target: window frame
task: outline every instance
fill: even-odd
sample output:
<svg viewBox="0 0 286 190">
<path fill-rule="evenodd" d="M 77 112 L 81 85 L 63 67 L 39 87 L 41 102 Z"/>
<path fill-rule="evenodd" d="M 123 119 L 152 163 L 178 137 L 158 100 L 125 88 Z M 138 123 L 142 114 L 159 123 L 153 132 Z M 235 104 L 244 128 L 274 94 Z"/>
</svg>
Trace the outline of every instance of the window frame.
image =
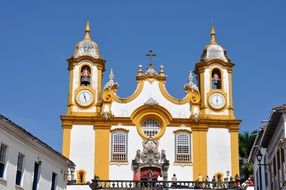
<svg viewBox="0 0 286 190">
<path fill-rule="evenodd" d="M 210 72 L 210 76 L 211 82 L 210 81 L 211 89 L 213 90 L 217 90 L 215 89 L 220 90 L 224 89 L 223 88 L 223 72 L 219 67 L 215 67 L 213 68 L 212 68 Z M 218 85 L 220 86 L 216 86 L 214 83 L 213 76 L 215 73 L 218 73 L 219 78 L 220 76 L 220 81 Z"/>
<path fill-rule="evenodd" d="M 57 182 L 58 174 L 54 172 L 52 172 L 51 188 L 51 190 L 56 190 L 57 188 Z"/>
<path fill-rule="evenodd" d="M 82 63 L 84 64 L 80 66 L 79 69 L 79 86 L 82 87 L 92 86 L 92 75 L 93 69 L 92 71 L 92 66 L 86 63 Z M 82 71 L 84 67 L 88 67 L 88 68 L 90 72 L 89 81 L 89 85 L 82 85 Z"/>
<path fill-rule="evenodd" d="M 18 154 L 17 161 L 16 175 L 15 184 L 18 186 L 22 186 L 22 181 L 24 170 L 24 161 L 25 155 L 19 152 Z M 22 164 L 20 169 L 22 170 L 19 170 L 19 157 L 22 157 Z M 18 183 L 17 184 L 18 178 L 18 177 L 20 178 Z"/>
<path fill-rule="evenodd" d="M 145 136 L 146 135 L 149 139 L 149 137 L 153 137 L 152 138 L 156 136 L 160 133 L 161 127 L 161 126 L 160 122 L 155 119 L 151 118 L 150 118 L 143 120 L 143 122 L 141 124 L 141 129 Z M 156 125 L 150 126 L 151 125 L 147 126 L 146 125 L 144 126 L 145 122 L 146 123 L 149 124 L 147 123 L 148 121 L 150 125 L 150 121 L 151 122 L 158 124 L 155 126 Z M 155 132 L 155 127 L 158 127 L 158 130 L 156 131 Z M 152 128 L 153 126 L 153 132 L 152 129 L 149 128 L 149 131 L 148 128 L 148 127 L 151 127 Z M 153 135 L 149 135 L 148 132 L 151 133 L 153 133 Z M 146 130 L 144 130 L 144 127 L 145 127 L 148 129 Z"/>
<path fill-rule="evenodd" d="M 0 166 L 1 164 L 0 171 L 0 179 L 4 179 L 6 166 L 7 160 L 8 149 L 8 145 L 4 143 L 1 143 L 0 148 Z M 2 152 L 2 147 L 5 147 L 5 151 L 4 158 L 1 158 Z"/>
<path fill-rule="evenodd" d="M 192 161 L 192 148 L 191 144 L 192 145 L 191 141 L 192 137 L 190 132 L 188 131 L 180 131 L 175 133 L 175 163 L 191 163 Z M 187 135 L 188 139 L 186 140 L 188 140 L 187 144 L 180 143 L 178 142 L 179 140 L 179 136 L 181 135 Z M 179 146 L 183 146 L 188 147 L 188 153 L 181 153 L 177 152 L 179 151 Z M 179 159 L 178 160 L 178 156 L 180 156 L 181 155 L 182 157 L 185 156 L 189 158 L 187 160 Z"/>
<path fill-rule="evenodd" d="M 124 130 L 114 130 L 113 132 L 112 130 L 111 137 L 111 159 L 110 157 L 111 162 L 127 162 L 128 160 L 128 132 Z M 123 134 L 125 137 L 125 142 L 123 143 L 119 143 L 115 144 L 115 141 L 114 143 L 116 137 L 115 136 L 121 134 Z M 124 151 L 119 152 L 121 151 L 114 151 L 115 147 L 115 145 L 124 145 L 124 146 L 125 151 L 123 152 Z M 120 154 L 125 156 L 122 156 L 126 159 L 117 159 L 116 160 L 115 155 L 120 155 Z"/>
</svg>

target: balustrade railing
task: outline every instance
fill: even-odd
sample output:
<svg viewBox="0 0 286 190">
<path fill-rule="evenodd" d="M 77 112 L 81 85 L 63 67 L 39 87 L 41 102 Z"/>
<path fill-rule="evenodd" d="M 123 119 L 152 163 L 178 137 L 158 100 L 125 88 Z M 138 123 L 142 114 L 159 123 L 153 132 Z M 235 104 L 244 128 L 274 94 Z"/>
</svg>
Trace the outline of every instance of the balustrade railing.
<svg viewBox="0 0 286 190">
<path fill-rule="evenodd" d="M 235 181 L 218 181 L 214 182 L 208 181 L 175 181 L 177 182 L 171 181 L 143 181 L 121 180 L 101 180 L 93 179 L 91 185 L 90 183 L 90 188 L 93 190 L 104 189 L 124 189 L 128 190 L 137 189 L 148 190 L 148 189 L 152 190 L 177 189 L 229 189 L 229 190 L 233 189 L 239 190 L 240 188 L 233 182 Z"/>
</svg>

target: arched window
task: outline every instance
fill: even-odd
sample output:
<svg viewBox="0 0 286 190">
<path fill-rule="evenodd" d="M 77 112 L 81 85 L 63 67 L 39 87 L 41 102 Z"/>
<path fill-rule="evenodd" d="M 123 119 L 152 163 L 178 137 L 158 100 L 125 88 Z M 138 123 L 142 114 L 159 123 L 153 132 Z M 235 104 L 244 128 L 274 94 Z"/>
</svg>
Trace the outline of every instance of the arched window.
<svg viewBox="0 0 286 190">
<path fill-rule="evenodd" d="M 222 80 L 221 77 L 221 73 L 219 69 L 213 69 L 212 72 L 212 89 L 221 89 Z"/>
<path fill-rule="evenodd" d="M 111 157 L 111 161 L 127 161 L 127 133 L 122 131 L 114 131 L 112 134 L 112 148 Z"/>
<path fill-rule="evenodd" d="M 191 143 L 190 139 L 191 139 L 190 133 L 186 132 L 180 132 L 176 134 L 175 135 L 176 150 L 175 153 L 175 161 L 178 162 L 190 162 L 191 160 Z"/>
<path fill-rule="evenodd" d="M 149 120 L 145 120 L 142 124 L 142 129 L 145 135 L 149 136 L 147 137 L 152 137 L 156 135 L 160 130 L 160 126 L 159 122 L 153 119 L 147 119 Z"/>
<path fill-rule="evenodd" d="M 81 72 L 81 78 L 80 76 L 81 84 L 80 82 L 81 86 L 89 86 L 90 84 L 91 70 L 89 66 L 86 65 L 82 67 Z"/>
</svg>

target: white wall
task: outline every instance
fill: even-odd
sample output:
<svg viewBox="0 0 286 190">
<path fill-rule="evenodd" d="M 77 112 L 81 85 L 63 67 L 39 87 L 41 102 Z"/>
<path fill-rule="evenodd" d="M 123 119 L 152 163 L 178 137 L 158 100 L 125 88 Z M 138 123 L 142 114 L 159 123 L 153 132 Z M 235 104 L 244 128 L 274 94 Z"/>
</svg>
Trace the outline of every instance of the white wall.
<svg viewBox="0 0 286 190">
<path fill-rule="evenodd" d="M 38 151 L 27 141 L 21 141 L 12 136 L 12 135 L 1 129 L 0 130 L 0 142 L 8 146 L 6 158 L 7 161 L 3 179 L 0 179 L 0 190 L 11 190 L 15 189 L 16 172 L 17 164 L 18 153 L 24 154 L 24 164 L 23 166 L 24 170 L 21 182 L 21 186 L 24 189 L 32 189 L 33 178 L 34 174 L 34 165 L 36 161 L 41 160 L 40 173 L 38 188 L 40 190 L 46 190 L 51 188 L 52 172 L 57 173 L 57 189 L 62 190 L 66 189 L 66 182 L 64 179 L 64 174 L 67 169 L 65 166 L 56 161 L 56 159 L 52 160 L 48 155 Z"/>
<path fill-rule="evenodd" d="M 128 135 L 128 163 L 120 165 L 117 165 L 111 162 L 109 172 L 110 175 L 109 180 L 133 180 L 133 173 L 131 165 L 132 159 L 134 159 L 138 149 L 143 150 L 142 139 L 137 132 L 136 126 L 128 126 L 129 130 Z M 179 127 L 167 127 L 164 135 L 160 138 L 159 143 L 159 152 L 165 149 L 167 158 L 170 162 L 170 165 L 168 173 L 168 178 L 170 181 L 174 172 L 177 176 L 178 180 L 191 180 L 193 176 L 192 166 L 187 166 L 181 167 L 183 166 L 174 165 L 175 157 L 175 136 L 173 131 Z M 110 144 L 110 151 L 111 149 L 111 142 Z"/>
<path fill-rule="evenodd" d="M 67 190 L 91 190 L 91 188 L 87 185 L 68 185 L 67 188 Z"/>
<path fill-rule="evenodd" d="M 71 132 L 70 153 L 70 159 L 75 163 L 76 167 L 75 175 L 78 170 L 82 169 L 86 170 L 86 180 L 88 181 L 94 178 L 94 166 L 95 144 L 95 130 L 93 126 L 91 125 L 73 125 Z"/>
<path fill-rule="evenodd" d="M 231 173 L 231 149 L 230 134 L 228 129 L 213 128 L 209 128 L 207 135 L 207 154 L 208 176 L 211 178 L 215 173 L 220 172 L 224 174 L 224 177 L 226 177 L 226 171 L 230 171 Z M 234 176 L 235 174 L 230 173 L 230 176 Z"/>
<path fill-rule="evenodd" d="M 133 178 L 133 174 L 131 166 L 132 159 L 134 159 L 136 154 L 136 152 L 138 149 L 142 150 L 142 139 L 137 132 L 136 127 L 134 126 L 126 126 L 129 128 L 128 137 L 128 151 L 127 149 L 128 155 L 128 163 L 121 165 L 117 165 L 113 163 L 110 163 L 109 168 L 109 179 L 112 180 L 132 180 Z M 111 154 L 111 143 L 110 141 L 110 146 L 109 150 L 110 150 L 109 154 Z M 110 140 L 111 142 L 111 138 L 110 136 Z"/>
<path fill-rule="evenodd" d="M 166 131 L 163 137 L 161 138 L 159 148 L 160 146 L 160 150 L 163 149 L 167 152 L 166 153 L 167 158 L 170 162 L 170 164 L 168 174 L 168 180 L 172 181 L 171 180 L 173 174 L 176 174 L 178 181 L 183 180 L 189 181 L 193 179 L 193 166 L 191 165 L 192 164 L 183 166 L 177 165 L 174 164 L 175 160 L 175 137 L 174 130 L 176 130 L 179 128 L 177 127 L 167 127 Z M 193 159 L 193 154 L 192 149 L 193 151 L 192 144 L 192 134 L 191 136 L 191 156 Z"/>
<path fill-rule="evenodd" d="M 134 110 L 143 105 L 150 99 L 148 98 L 152 98 L 159 103 L 159 105 L 164 107 L 165 108 L 169 111 L 173 118 L 189 118 L 190 116 L 190 105 L 191 104 L 187 103 L 180 105 L 175 104 L 166 99 L 162 94 L 159 88 L 159 83 L 157 80 L 153 80 L 155 81 L 151 83 L 147 81 L 144 81 L 144 86 L 141 93 L 133 101 L 126 103 L 124 103 L 112 102 L 111 109 L 112 112 L 115 117 L 130 117 Z"/>
</svg>

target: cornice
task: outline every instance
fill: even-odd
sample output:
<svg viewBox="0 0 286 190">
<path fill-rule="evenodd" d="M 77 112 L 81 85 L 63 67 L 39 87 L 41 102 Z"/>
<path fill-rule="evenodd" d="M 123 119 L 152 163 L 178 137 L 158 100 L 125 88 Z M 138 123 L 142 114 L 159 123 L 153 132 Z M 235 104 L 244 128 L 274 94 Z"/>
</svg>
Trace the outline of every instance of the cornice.
<svg viewBox="0 0 286 190">
<path fill-rule="evenodd" d="M 90 56 L 81 56 L 77 58 L 73 57 L 72 57 L 68 59 L 67 60 L 69 64 L 69 65 L 68 69 L 71 70 L 74 68 L 74 64 L 77 63 L 78 63 L 85 60 L 91 61 L 91 62 L 96 64 L 98 68 L 99 69 L 105 71 L 105 64 L 106 60 L 99 58 L 97 59 Z"/>
<path fill-rule="evenodd" d="M 212 59 L 212 60 L 205 62 L 207 61 L 201 61 L 197 63 L 196 62 L 195 68 L 195 72 L 196 74 L 200 73 L 206 69 L 204 68 L 206 68 L 212 64 L 216 63 L 220 64 L 225 67 L 228 71 L 228 72 L 232 72 L 232 67 L 236 64 L 233 64 L 230 60 L 227 62 L 224 61 L 219 59 Z"/>
</svg>

